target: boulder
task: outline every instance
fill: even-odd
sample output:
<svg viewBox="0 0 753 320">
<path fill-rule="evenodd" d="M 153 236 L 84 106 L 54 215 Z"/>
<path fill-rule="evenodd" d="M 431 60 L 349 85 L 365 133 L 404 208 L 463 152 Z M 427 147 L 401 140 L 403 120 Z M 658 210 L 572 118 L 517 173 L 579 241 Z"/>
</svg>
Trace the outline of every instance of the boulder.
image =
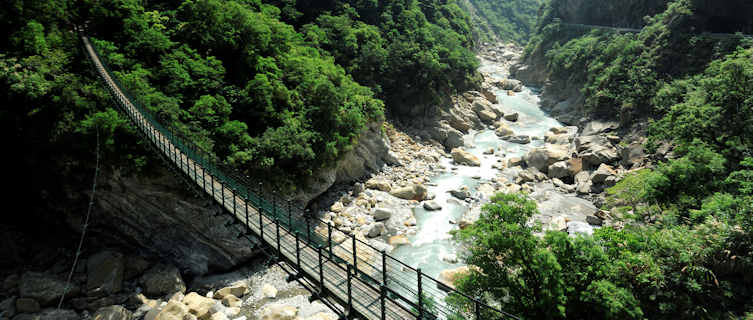
<svg viewBox="0 0 753 320">
<path fill-rule="evenodd" d="M 543 172 L 547 171 L 549 166 L 557 162 L 565 160 L 569 158 L 569 155 L 567 146 L 549 144 L 542 147 L 533 149 L 526 154 L 523 159 L 528 167 L 533 167 Z"/>
<path fill-rule="evenodd" d="M 19 286 L 19 293 L 22 298 L 30 298 L 36 300 L 43 307 L 52 305 L 57 302 L 64 293 L 69 297 L 74 296 L 79 292 L 78 287 L 71 285 L 66 293 L 66 282 L 50 275 L 42 273 L 32 272 L 25 272 L 22 277 Z"/>
<path fill-rule="evenodd" d="M 567 221 L 565 217 L 563 216 L 554 216 L 550 221 L 544 228 L 544 230 L 555 231 L 566 231 L 567 229 Z"/>
<path fill-rule="evenodd" d="M 278 304 L 271 304 L 263 307 L 260 311 L 260 320 L 297 320 L 298 315 L 298 311 L 297 307 L 293 306 L 284 305 Z"/>
<path fill-rule="evenodd" d="M 124 255 L 118 252 L 107 250 L 98 253 L 89 257 L 87 261 L 87 292 L 89 296 L 101 296 L 110 295 L 121 291 L 125 267 L 124 262 Z"/>
<path fill-rule="evenodd" d="M 452 196 L 461 200 L 472 197 L 469 188 L 466 186 L 461 186 L 460 188 L 452 190 L 449 191 Z"/>
<path fill-rule="evenodd" d="M 455 264 L 458 263 L 458 258 L 456 254 L 442 254 L 440 257 L 440 259 L 444 262 L 451 264 Z"/>
<path fill-rule="evenodd" d="M 375 221 L 381 221 L 389 219 L 393 214 L 393 210 L 386 208 L 375 208 L 372 213 L 372 215 Z"/>
<path fill-rule="evenodd" d="M 493 84 L 503 90 L 511 90 L 517 92 L 521 92 L 523 87 L 521 82 L 519 80 L 509 79 L 504 79 Z"/>
<path fill-rule="evenodd" d="M 595 135 L 585 136 L 582 135 L 574 139 L 575 144 L 577 152 L 582 152 L 599 148 L 611 146 L 610 142 L 604 137 L 599 135 Z"/>
<path fill-rule="evenodd" d="M 568 162 L 566 161 L 559 161 L 549 166 L 547 170 L 549 179 L 550 178 L 562 178 L 566 177 L 571 176 L 571 173 L 568 167 Z"/>
<path fill-rule="evenodd" d="M 344 206 L 341 201 L 337 201 L 330 207 L 330 211 L 337 213 L 343 212 Z"/>
<path fill-rule="evenodd" d="M 555 144 L 568 144 L 571 142 L 572 136 L 571 136 L 564 134 L 552 134 L 550 133 L 545 136 L 544 140 L 546 143 Z"/>
<path fill-rule="evenodd" d="M 586 216 L 586 221 L 588 224 L 597 226 L 601 226 L 603 225 L 603 221 L 602 219 L 598 217 L 593 215 L 588 215 L 590 216 Z"/>
<path fill-rule="evenodd" d="M 211 310 L 214 305 L 218 303 L 218 302 L 210 298 L 204 297 L 200 295 L 195 292 L 191 292 L 184 297 L 183 303 L 187 308 L 187 313 L 189 312 L 195 316 L 199 319 L 205 319 L 211 316 Z"/>
<path fill-rule="evenodd" d="M 593 120 L 586 124 L 581 134 L 583 136 L 597 135 L 603 133 L 610 132 L 619 128 L 619 123 L 614 121 L 607 121 Z"/>
<path fill-rule="evenodd" d="M 514 132 L 506 123 L 502 122 L 498 122 L 496 123 L 497 129 L 496 127 L 495 133 L 496 135 L 501 137 L 510 136 L 514 135 Z"/>
<path fill-rule="evenodd" d="M 410 242 L 407 236 L 403 235 L 396 235 L 389 238 L 388 243 L 393 246 L 396 247 L 400 245 L 406 245 L 410 244 Z"/>
<path fill-rule="evenodd" d="M 391 188 L 390 182 L 384 179 L 378 178 L 374 178 L 369 180 L 366 182 L 366 188 L 378 190 L 386 192 L 390 192 Z"/>
<path fill-rule="evenodd" d="M 513 167 L 520 166 L 524 163 L 522 158 L 520 157 L 511 157 L 508 161 L 508 167 Z"/>
<path fill-rule="evenodd" d="M 590 173 L 587 171 L 583 171 L 577 174 L 576 173 L 575 179 L 576 191 L 580 194 L 586 194 L 590 193 L 592 184 L 590 177 Z"/>
<path fill-rule="evenodd" d="M 519 117 L 519 113 L 515 112 L 515 113 L 506 114 L 504 115 L 504 119 L 508 121 L 514 122 L 518 121 Z"/>
<path fill-rule="evenodd" d="M 429 191 L 423 185 L 419 184 L 414 184 L 408 186 L 392 190 L 391 195 L 405 200 L 412 200 L 421 201 L 425 199 Z"/>
<path fill-rule="evenodd" d="M 117 305 L 112 305 L 114 306 L 103 307 L 97 310 L 94 314 L 92 318 L 94 320 L 133 320 L 133 314 L 128 310 L 121 306 Z"/>
<path fill-rule="evenodd" d="M 627 168 L 629 168 L 635 165 L 639 165 L 646 159 L 645 150 L 642 143 L 632 143 L 627 146 L 621 149 L 619 153 L 621 159 L 621 163 Z"/>
<path fill-rule="evenodd" d="M 41 307 L 39 303 L 35 300 L 31 298 L 18 298 L 15 302 L 15 308 L 16 312 L 21 313 L 35 313 L 40 311 Z"/>
<path fill-rule="evenodd" d="M 218 299 L 222 299 L 225 295 L 233 295 L 237 297 L 243 297 L 248 291 L 248 286 L 245 282 L 241 282 L 235 284 L 231 286 L 225 287 L 216 291 L 214 297 L 214 298 Z"/>
<path fill-rule="evenodd" d="M 597 184 L 601 184 L 605 182 L 605 181 L 608 177 L 612 177 L 616 175 L 616 173 L 613 169 L 613 168 L 605 164 L 601 164 L 596 171 L 594 171 L 590 178 L 591 178 L 592 183 Z"/>
<path fill-rule="evenodd" d="M 604 163 L 613 163 L 619 159 L 616 149 L 611 147 L 600 147 L 595 149 L 587 151 L 580 156 L 586 164 L 592 167 L 594 167 Z"/>
<path fill-rule="evenodd" d="M 186 292 L 186 286 L 177 268 L 174 266 L 167 264 L 157 264 L 145 272 L 140 281 L 144 288 L 144 294 L 151 297 L 158 297 L 177 292 Z"/>
<path fill-rule="evenodd" d="M 433 200 L 431 200 L 423 203 L 423 207 L 425 210 L 432 211 L 441 210 L 442 208 L 442 206 L 440 204 Z"/>
<path fill-rule="evenodd" d="M 554 186 L 559 188 L 563 191 L 569 193 L 575 192 L 576 190 L 576 186 L 574 185 L 565 184 L 564 182 L 557 178 L 552 178 L 552 182 Z"/>
<path fill-rule="evenodd" d="M 188 306 L 187 306 L 182 303 L 174 301 L 170 301 L 163 307 L 159 308 L 150 310 L 144 318 L 144 320 L 182 320 L 189 315 L 190 310 Z M 202 319 L 200 316 L 196 318 Z"/>
<path fill-rule="evenodd" d="M 368 230 L 365 235 L 370 238 L 374 238 L 380 236 L 385 231 L 385 227 L 383 222 L 377 222 L 372 224 L 368 227 L 367 226 Z"/>
<path fill-rule="evenodd" d="M 467 121 L 460 116 L 461 115 L 456 114 L 454 110 L 450 110 L 450 112 L 446 114 L 445 118 L 450 126 L 455 129 L 461 132 L 467 133 L 471 129 L 472 125 Z"/>
<path fill-rule="evenodd" d="M 528 144 L 532 141 L 531 140 L 530 136 L 524 135 L 516 135 L 512 136 L 504 136 L 502 139 L 511 143 L 522 144 Z"/>
<path fill-rule="evenodd" d="M 481 93 L 485 99 L 487 99 L 490 103 L 494 104 L 498 103 L 498 101 L 496 95 L 490 90 L 486 88 L 482 88 Z"/>
<path fill-rule="evenodd" d="M 224 306 L 229 307 L 240 307 L 242 303 L 241 299 L 233 295 L 225 295 L 227 296 L 223 297 L 221 301 Z"/>
<path fill-rule="evenodd" d="M 442 145 L 449 149 L 451 149 L 463 146 L 465 143 L 462 132 L 452 128 L 446 129 L 446 136 Z"/>
<path fill-rule="evenodd" d="M 278 291 L 274 286 L 265 283 L 262 287 L 262 295 L 266 298 L 276 298 Z"/>
<path fill-rule="evenodd" d="M 459 148 L 454 148 L 456 149 L 452 149 L 451 153 L 454 163 L 458 165 L 480 166 L 480 160 L 474 155 L 466 151 Z"/>
<path fill-rule="evenodd" d="M 523 184 L 529 182 L 533 182 L 537 180 L 535 175 L 532 171 L 528 170 L 523 170 L 518 173 L 518 176 L 515 181 L 518 184 Z"/>
<path fill-rule="evenodd" d="M 477 114 L 479 118 L 482 122 L 486 124 L 490 124 L 495 123 L 493 122 L 497 120 L 497 114 L 491 110 L 480 110 L 482 111 L 477 111 Z"/>
</svg>

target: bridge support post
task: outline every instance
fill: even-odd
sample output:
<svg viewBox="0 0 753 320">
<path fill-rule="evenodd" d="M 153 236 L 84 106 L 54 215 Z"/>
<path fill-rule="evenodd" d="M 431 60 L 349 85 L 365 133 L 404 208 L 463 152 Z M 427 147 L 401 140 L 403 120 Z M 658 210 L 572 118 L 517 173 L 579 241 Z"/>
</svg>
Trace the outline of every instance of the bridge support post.
<svg viewBox="0 0 753 320">
<path fill-rule="evenodd" d="M 423 319 L 423 300 L 422 277 L 422 273 L 421 268 L 417 268 L 417 280 L 418 300 L 418 304 L 417 302 L 418 308 L 417 307 L 418 312 L 418 319 Z"/>
</svg>

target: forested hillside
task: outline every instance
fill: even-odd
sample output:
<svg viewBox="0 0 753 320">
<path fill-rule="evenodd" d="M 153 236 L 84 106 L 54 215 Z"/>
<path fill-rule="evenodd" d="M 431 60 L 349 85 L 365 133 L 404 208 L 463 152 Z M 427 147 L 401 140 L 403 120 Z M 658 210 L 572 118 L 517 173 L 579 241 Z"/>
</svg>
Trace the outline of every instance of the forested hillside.
<svg viewBox="0 0 753 320">
<path fill-rule="evenodd" d="M 505 1 L 483 0 L 465 0 L 459 2 L 471 15 L 478 33 L 478 37 L 480 41 L 492 41 L 497 38 L 502 41 L 507 42 L 514 42 L 521 45 L 525 45 L 534 29 L 538 12 L 542 8 L 543 0 L 521 0 Z"/>
<path fill-rule="evenodd" d="M 9 37 L 2 40 L 2 92 L 9 107 L 3 116 L 19 136 L 52 143 L 46 147 L 69 147 L 61 141 L 93 136 L 96 127 L 105 138 L 112 158 L 131 160 L 138 167 L 146 158 L 132 147 L 134 138 L 129 123 L 108 104 L 106 93 L 93 77 L 72 27 L 83 25 L 119 79 L 140 101 L 206 150 L 251 176 L 272 177 L 290 187 L 323 166 L 330 165 L 352 146 L 367 123 L 383 119 L 385 112 L 397 117 L 419 114 L 456 91 L 474 85 L 477 62 L 471 50 L 469 17 L 452 1 L 400 1 L 385 3 L 354 1 L 227 1 L 213 0 L 191 1 L 16 1 L 0 9 L 0 17 Z"/>
<path fill-rule="evenodd" d="M 527 49 L 527 71 L 547 75 L 545 91 L 574 86 L 582 97 L 581 115 L 591 118 L 619 120 L 624 131 L 647 124 L 648 151 L 655 151 L 659 145 L 674 150 L 665 158 L 657 154 L 655 164 L 632 172 L 607 191 L 605 210 L 625 223 L 623 228 L 601 227 L 593 236 L 572 238 L 553 230 L 538 238 L 541 228 L 527 223 L 536 210 L 536 203 L 515 195 L 498 195 L 476 224 L 457 233 L 456 238 L 472 248 L 465 261 L 481 267 L 484 272 L 474 272 L 460 284 L 463 289 L 492 293 L 508 308 L 530 318 L 671 319 L 716 319 L 751 318 L 753 308 L 753 163 L 753 43 L 741 35 L 711 35 L 717 33 L 750 32 L 752 10 L 748 1 L 577 1 L 553 0 L 541 14 L 537 31 Z M 567 23 L 643 28 L 637 33 L 621 33 L 610 30 L 568 27 Z M 642 24 L 636 24 L 643 15 L 648 16 Z M 591 15 L 599 11 L 607 15 Z"/>
</svg>

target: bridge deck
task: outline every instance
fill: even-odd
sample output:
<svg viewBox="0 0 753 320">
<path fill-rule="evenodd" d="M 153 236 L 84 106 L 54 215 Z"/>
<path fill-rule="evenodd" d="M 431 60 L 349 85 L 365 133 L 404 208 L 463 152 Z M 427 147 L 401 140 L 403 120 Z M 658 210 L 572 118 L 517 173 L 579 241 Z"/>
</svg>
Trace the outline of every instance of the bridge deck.
<svg viewBox="0 0 753 320">
<path fill-rule="evenodd" d="M 184 174 L 190 178 L 206 193 L 213 196 L 218 203 L 224 204 L 225 209 L 236 215 L 239 221 L 244 221 L 251 231 L 272 247 L 280 249 L 280 254 L 284 256 L 289 268 L 296 269 L 312 283 L 320 286 L 324 294 L 336 298 L 340 304 L 346 304 L 349 298 L 347 286 L 349 281 L 347 265 L 331 260 L 327 250 L 315 248 L 306 244 L 306 240 L 297 241 L 296 236 L 274 221 L 265 215 L 261 214 L 241 196 L 222 184 L 199 164 L 195 162 L 178 148 L 166 137 L 150 124 L 117 86 L 106 70 L 93 49 L 88 38 L 83 37 L 84 45 L 97 70 L 115 97 L 125 108 L 128 114 L 143 132 L 148 132 L 148 136 L 160 152 L 177 166 Z M 354 313 L 369 319 L 414 319 L 417 317 L 402 303 L 398 303 L 389 298 L 382 299 L 380 288 L 353 275 L 350 282 L 351 286 L 350 296 Z M 319 283 L 320 272 L 323 276 L 323 289 Z M 381 302 L 385 304 L 383 316 Z M 297 244 L 300 249 L 298 256 L 296 252 Z M 350 257 L 339 257 L 346 261 Z"/>
</svg>

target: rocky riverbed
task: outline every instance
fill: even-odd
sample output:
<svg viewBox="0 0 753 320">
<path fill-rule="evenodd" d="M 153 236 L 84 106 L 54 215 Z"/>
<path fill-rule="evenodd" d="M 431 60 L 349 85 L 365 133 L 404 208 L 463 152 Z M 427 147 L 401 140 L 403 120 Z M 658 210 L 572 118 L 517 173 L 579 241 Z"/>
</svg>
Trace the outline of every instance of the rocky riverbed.
<svg viewBox="0 0 753 320">
<path fill-rule="evenodd" d="M 626 143 L 617 133 L 618 123 L 583 120 L 583 126 L 566 126 L 551 117 L 539 108 L 539 92 L 510 77 L 510 67 L 517 62 L 522 48 L 503 44 L 485 47 L 480 53 L 483 84 L 481 91 L 470 91 L 451 98 L 453 104 L 439 108 L 439 112 L 414 125 L 410 123 L 384 128 L 398 165 L 388 166 L 362 182 L 334 187 L 319 200 L 320 214 L 323 219 L 378 248 L 382 248 L 414 267 L 422 267 L 427 274 L 440 278 L 463 266 L 459 262 L 457 249 L 447 232 L 473 224 L 480 214 L 480 208 L 497 192 L 524 192 L 539 205 L 539 214 L 534 217 L 547 230 L 562 230 L 574 235 L 580 233 L 591 234 L 594 229 L 607 225 L 620 226 L 619 220 L 598 208 L 604 203 L 604 189 L 612 186 L 630 171 L 641 168 L 646 161 L 639 143 Z"/>
</svg>

